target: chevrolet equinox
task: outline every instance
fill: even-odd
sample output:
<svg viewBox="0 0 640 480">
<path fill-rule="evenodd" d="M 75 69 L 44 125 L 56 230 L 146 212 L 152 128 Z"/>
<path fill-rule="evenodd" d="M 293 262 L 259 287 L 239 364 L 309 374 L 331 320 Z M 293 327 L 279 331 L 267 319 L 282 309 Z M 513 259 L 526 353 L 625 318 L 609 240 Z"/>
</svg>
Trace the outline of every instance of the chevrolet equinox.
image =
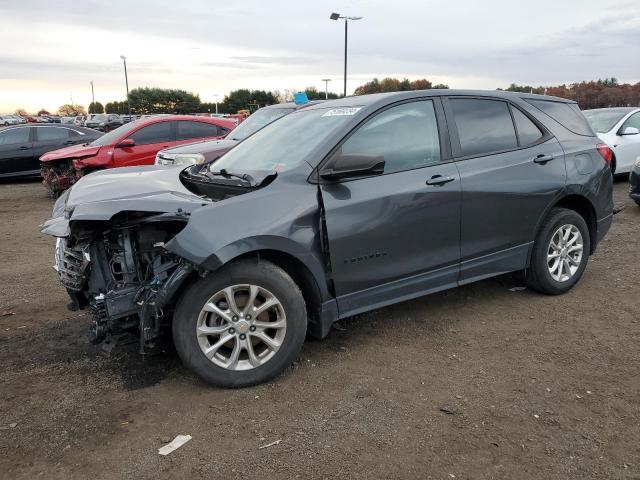
<svg viewBox="0 0 640 480">
<path fill-rule="evenodd" d="M 594 250 L 612 223 L 611 149 L 600 143 L 575 102 L 559 98 L 507 92 L 432 90 L 354 96 L 310 106 L 285 116 L 252 135 L 214 163 L 173 170 L 154 166 L 110 169 L 85 176 L 59 198 L 42 232 L 57 237 L 55 267 L 71 298 L 70 308 L 89 308 L 92 316 L 90 336 L 94 342 L 116 342 L 125 334 L 138 339 L 141 352 L 153 350 L 162 332 L 171 332 L 180 359 L 205 381 L 219 386 L 238 387 L 267 381 L 286 369 L 299 354 L 307 334 L 323 339 L 337 319 L 508 272 L 522 271 L 529 287 L 545 294 L 563 294 L 579 281 Z"/>
</svg>

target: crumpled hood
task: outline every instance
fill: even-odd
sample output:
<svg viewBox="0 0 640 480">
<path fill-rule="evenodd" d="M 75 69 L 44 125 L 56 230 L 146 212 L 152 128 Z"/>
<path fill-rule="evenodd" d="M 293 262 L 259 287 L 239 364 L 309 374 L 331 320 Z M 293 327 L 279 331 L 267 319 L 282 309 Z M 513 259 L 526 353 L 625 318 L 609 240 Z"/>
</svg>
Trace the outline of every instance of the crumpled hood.
<svg viewBox="0 0 640 480">
<path fill-rule="evenodd" d="M 210 140 L 191 143 L 170 148 L 161 151 L 160 153 L 175 154 L 186 154 L 197 153 L 201 154 L 205 157 L 205 161 L 210 161 L 222 155 L 237 145 L 240 142 L 229 139 L 221 139 L 219 140 Z"/>
<path fill-rule="evenodd" d="M 108 220 L 118 213 L 125 211 L 150 212 L 160 213 L 181 212 L 188 213 L 211 202 L 192 193 L 183 186 L 179 178 L 180 169 L 169 169 L 153 166 L 139 166 L 102 170 L 83 177 L 60 197 L 54 206 L 52 218 L 43 225 L 42 233 L 59 237 L 69 235 L 69 221 L 88 220 Z"/>
<path fill-rule="evenodd" d="M 80 145 L 75 145 L 48 152 L 39 158 L 41 162 L 47 162 L 70 158 L 72 159 L 83 158 L 96 155 L 99 151 L 101 147 L 100 146 Z"/>
</svg>

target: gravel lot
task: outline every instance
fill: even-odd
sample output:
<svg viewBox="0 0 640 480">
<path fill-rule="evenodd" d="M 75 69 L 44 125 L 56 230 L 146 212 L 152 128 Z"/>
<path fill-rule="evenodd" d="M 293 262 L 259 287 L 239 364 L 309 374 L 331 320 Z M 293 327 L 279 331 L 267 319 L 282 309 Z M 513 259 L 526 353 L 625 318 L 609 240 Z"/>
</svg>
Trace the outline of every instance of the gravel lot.
<svg viewBox="0 0 640 480">
<path fill-rule="evenodd" d="M 66 297 L 52 268 L 53 241 L 39 233 L 38 225 L 48 217 L 52 204 L 39 183 L 0 184 L 0 238 L 3 256 L 0 273 L 0 478 L 125 478 L 311 478 L 532 479 L 640 479 L 640 329 L 637 261 L 640 248 L 640 209 L 626 197 L 626 180 L 616 181 L 616 205 L 626 206 L 590 263 L 580 284 L 564 297 L 546 297 L 530 291 L 509 291 L 519 283 L 511 275 L 388 307 L 341 323 L 324 342 L 308 341 L 299 362 L 270 384 L 241 390 L 219 390 L 206 385 L 182 368 L 174 352 L 142 359 L 127 345 L 108 357 L 86 342 L 86 314 L 66 311 Z M 178 434 L 190 434 L 194 439 L 167 457 L 158 456 L 157 449 Z M 259 447 L 281 439 L 281 443 L 265 448 Z"/>
</svg>

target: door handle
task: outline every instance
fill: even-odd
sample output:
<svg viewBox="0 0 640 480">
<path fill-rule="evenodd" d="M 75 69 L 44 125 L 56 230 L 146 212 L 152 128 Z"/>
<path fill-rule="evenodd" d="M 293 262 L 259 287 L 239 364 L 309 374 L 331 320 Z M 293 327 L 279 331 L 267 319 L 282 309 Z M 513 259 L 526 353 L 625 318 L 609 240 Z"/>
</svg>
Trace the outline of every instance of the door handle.
<svg viewBox="0 0 640 480">
<path fill-rule="evenodd" d="M 17 149 L 20 150 L 27 150 L 30 148 L 27 146 L 21 146 Z"/>
<path fill-rule="evenodd" d="M 534 163 L 541 164 L 545 164 L 550 161 L 554 159 L 554 156 L 546 154 L 539 154 L 533 159 Z"/>
<path fill-rule="evenodd" d="M 438 175 L 434 175 L 428 180 L 426 182 L 427 185 L 436 186 L 441 186 L 445 184 L 455 180 L 455 178 L 454 177 Z"/>
</svg>

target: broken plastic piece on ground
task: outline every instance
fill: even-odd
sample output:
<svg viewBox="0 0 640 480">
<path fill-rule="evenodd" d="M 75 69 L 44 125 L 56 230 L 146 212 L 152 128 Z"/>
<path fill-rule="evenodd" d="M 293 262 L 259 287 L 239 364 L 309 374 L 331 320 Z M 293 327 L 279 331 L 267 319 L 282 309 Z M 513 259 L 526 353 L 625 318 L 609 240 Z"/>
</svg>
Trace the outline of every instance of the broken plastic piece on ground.
<svg viewBox="0 0 640 480">
<path fill-rule="evenodd" d="M 171 442 L 158 449 L 158 454 L 165 456 L 182 446 L 193 438 L 189 435 L 177 435 Z"/>
<path fill-rule="evenodd" d="M 517 286 L 515 287 L 509 288 L 509 291 L 514 292 L 526 290 L 526 287 L 522 286 Z"/>
<path fill-rule="evenodd" d="M 277 445 L 283 440 L 279 439 L 277 440 L 272 442 L 258 447 L 260 449 L 262 449 Z"/>
</svg>

